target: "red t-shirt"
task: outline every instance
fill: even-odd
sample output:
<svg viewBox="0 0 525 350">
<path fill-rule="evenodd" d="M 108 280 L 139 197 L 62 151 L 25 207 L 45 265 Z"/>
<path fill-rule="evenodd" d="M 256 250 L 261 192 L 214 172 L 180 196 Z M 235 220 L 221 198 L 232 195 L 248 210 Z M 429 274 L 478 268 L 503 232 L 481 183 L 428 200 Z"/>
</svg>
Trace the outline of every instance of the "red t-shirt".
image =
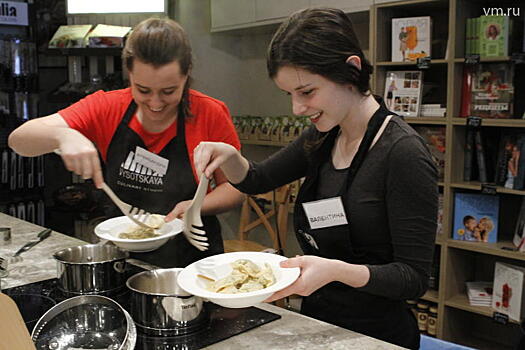
<svg viewBox="0 0 525 350">
<path fill-rule="evenodd" d="M 70 127 L 80 132 L 96 145 L 104 161 L 106 161 L 107 151 L 111 140 L 128 107 L 132 100 L 131 88 L 107 92 L 97 91 L 74 104 L 58 112 Z M 190 90 L 189 94 L 190 100 L 190 110 L 193 116 L 186 119 L 185 123 L 186 133 L 186 143 L 191 164 L 193 169 L 193 149 L 202 141 L 224 142 L 233 145 L 236 149 L 240 149 L 240 142 L 234 126 L 228 109 L 224 103 L 194 90 Z M 177 133 L 177 124 L 175 120 L 165 131 L 158 133 L 152 133 L 144 130 L 135 113 L 128 126 L 141 137 L 149 151 L 158 154 Z"/>
</svg>

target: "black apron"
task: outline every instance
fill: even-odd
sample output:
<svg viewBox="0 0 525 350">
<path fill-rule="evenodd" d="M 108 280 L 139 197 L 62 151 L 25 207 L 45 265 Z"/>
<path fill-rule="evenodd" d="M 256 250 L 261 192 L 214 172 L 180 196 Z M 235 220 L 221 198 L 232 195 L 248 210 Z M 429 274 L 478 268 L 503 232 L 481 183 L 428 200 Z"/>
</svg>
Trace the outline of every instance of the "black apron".
<svg viewBox="0 0 525 350">
<path fill-rule="evenodd" d="M 416 320 L 412 313 L 407 307 L 405 301 L 393 300 L 363 292 L 339 282 L 331 282 L 303 299 L 301 311 L 305 315 L 402 346 L 418 350 L 420 338 Z M 327 159 L 331 162 L 331 151 L 340 128 L 335 128 L 329 132 L 325 141 L 312 157 L 312 166 L 298 194 L 294 212 L 294 222 L 299 243 L 306 254 L 315 255 L 330 259 L 336 259 L 355 264 L 378 264 L 375 258 L 376 254 L 371 254 L 370 247 L 357 247 L 352 244 L 352 235 L 347 224 L 325 228 L 311 229 L 302 204 L 308 202 L 321 199 L 316 197 L 317 191 L 317 177 L 322 161 Z M 366 156 L 375 136 L 388 115 L 380 110 L 374 114 L 368 124 L 365 134 L 357 152 L 348 170 L 348 174 L 342 187 L 339 192 L 349 222 L 353 219 L 348 216 L 348 211 L 344 205 L 351 185 Z M 385 246 L 389 245 L 388 241 Z"/>
<path fill-rule="evenodd" d="M 192 199 L 197 187 L 187 150 L 185 135 L 185 119 L 180 109 L 177 121 L 177 135 L 162 149 L 158 155 L 170 161 L 165 175 L 161 176 L 148 169 L 144 169 L 132 160 L 137 146 L 147 149 L 142 139 L 128 125 L 137 108 L 136 103 L 132 101 L 126 111 L 112 138 L 108 148 L 105 175 L 105 181 L 123 201 L 152 213 L 166 215 L 173 209 L 178 202 Z M 202 252 L 190 244 L 181 232 L 157 250 L 145 253 L 130 253 L 131 257 L 162 267 L 184 267 L 191 263 L 208 256 L 218 254 L 224 251 L 219 221 L 215 216 L 207 216 L 203 218 L 204 229 L 207 234 L 210 245 L 209 250 Z M 113 205 L 108 214 L 112 216 L 119 216 L 123 214 Z"/>
</svg>

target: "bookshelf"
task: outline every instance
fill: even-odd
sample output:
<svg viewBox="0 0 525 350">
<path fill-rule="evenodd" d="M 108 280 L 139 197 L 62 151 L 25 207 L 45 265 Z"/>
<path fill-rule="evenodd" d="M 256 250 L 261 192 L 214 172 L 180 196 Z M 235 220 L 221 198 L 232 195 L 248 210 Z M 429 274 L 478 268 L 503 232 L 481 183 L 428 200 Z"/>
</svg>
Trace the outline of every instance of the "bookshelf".
<svg viewBox="0 0 525 350">
<path fill-rule="evenodd" d="M 481 16 L 483 7 L 517 7 L 516 1 L 504 0 L 498 2 L 466 0 L 411 0 L 376 4 L 370 8 L 370 59 L 374 67 L 372 86 L 374 93 L 384 96 L 386 72 L 390 70 L 418 70 L 417 64 L 410 62 L 391 62 L 392 38 L 391 18 L 432 16 L 432 37 L 431 48 L 432 57 L 428 69 L 424 70 L 423 86 L 428 78 L 433 83 L 439 82 L 440 90 L 421 103 L 439 103 L 446 108 L 446 117 L 424 117 L 404 118 L 408 123 L 415 126 L 425 125 L 445 128 L 446 145 L 444 178 L 439 187 L 443 197 L 443 233 L 436 238 L 436 252 L 440 255 L 439 280 L 439 290 L 429 290 L 421 299 L 438 304 L 437 338 L 481 349 L 513 349 L 522 333 L 518 322 L 510 320 L 506 325 L 492 321 L 493 312 L 490 307 L 470 306 L 466 292 L 465 282 L 473 280 L 493 280 L 495 262 L 502 262 L 525 267 L 525 254 L 505 249 L 513 247 L 512 238 L 521 200 L 525 195 L 525 191 L 495 186 L 496 193 L 501 197 L 500 223 L 498 243 L 463 242 L 452 239 L 454 193 L 459 192 L 481 192 L 483 185 L 478 181 L 464 182 L 463 177 L 466 118 L 460 118 L 461 94 L 463 71 L 465 64 L 465 28 L 467 18 Z M 502 129 L 515 129 L 525 132 L 525 119 L 482 119 L 482 130 L 498 131 Z M 481 58 L 479 62 L 511 62 L 511 55 L 501 57 Z"/>
</svg>

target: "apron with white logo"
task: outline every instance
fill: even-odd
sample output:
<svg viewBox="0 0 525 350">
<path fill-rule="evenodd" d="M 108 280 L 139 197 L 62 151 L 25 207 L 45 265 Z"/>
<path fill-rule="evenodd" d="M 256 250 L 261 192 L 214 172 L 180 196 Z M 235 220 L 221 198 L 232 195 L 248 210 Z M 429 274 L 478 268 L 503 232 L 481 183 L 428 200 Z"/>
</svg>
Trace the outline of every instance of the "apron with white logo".
<svg viewBox="0 0 525 350">
<path fill-rule="evenodd" d="M 146 146 L 138 134 L 133 130 L 128 125 L 137 108 L 136 104 L 133 100 L 128 107 L 122 120 L 117 128 L 108 148 L 105 173 L 105 181 L 123 201 L 152 213 L 166 215 L 173 209 L 178 202 L 192 199 L 197 187 L 188 154 L 185 137 L 185 125 L 183 117 L 177 117 L 177 135 L 159 152 L 159 156 L 169 161 L 165 174 L 158 169 L 154 170 L 145 166 L 137 157 L 137 146 L 145 150 Z M 191 263 L 207 256 L 223 253 L 223 244 L 221 234 L 220 224 L 215 216 L 203 217 L 203 221 L 210 245 L 209 250 L 202 252 L 190 244 L 181 232 L 157 250 L 146 253 L 131 253 L 131 257 L 162 267 L 184 267 Z M 113 216 L 119 216 L 123 214 L 115 206 L 109 215 Z M 183 115 L 179 109 L 179 116 Z"/>
</svg>

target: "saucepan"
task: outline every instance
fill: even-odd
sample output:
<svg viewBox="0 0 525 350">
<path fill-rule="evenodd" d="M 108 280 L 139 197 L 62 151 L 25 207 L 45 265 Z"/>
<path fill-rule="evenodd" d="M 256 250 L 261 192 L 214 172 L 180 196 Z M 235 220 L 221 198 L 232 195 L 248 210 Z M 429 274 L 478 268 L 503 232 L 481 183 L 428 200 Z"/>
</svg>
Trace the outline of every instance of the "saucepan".
<svg viewBox="0 0 525 350">
<path fill-rule="evenodd" d="M 112 245 L 89 244 L 69 248 L 58 251 L 53 256 L 57 261 L 58 288 L 65 292 L 78 295 L 89 294 L 102 294 L 115 292 L 124 287 L 127 278 L 126 271 L 126 259 L 130 254 Z"/>
<path fill-rule="evenodd" d="M 206 313 L 203 309 L 203 302 L 202 298 L 189 294 L 180 288 L 177 283 L 178 274 L 183 269 L 174 268 L 170 269 L 159 269 L 141 272 L 129 278 L 126 283 L 127 287 L 131 290 L 130 307 L 130 313 L 137 326 L 146 334 L 167 336 L 172 335 L 180 335 L 193 332 L 205 326 L 207 318 Z"/>
</svg>

